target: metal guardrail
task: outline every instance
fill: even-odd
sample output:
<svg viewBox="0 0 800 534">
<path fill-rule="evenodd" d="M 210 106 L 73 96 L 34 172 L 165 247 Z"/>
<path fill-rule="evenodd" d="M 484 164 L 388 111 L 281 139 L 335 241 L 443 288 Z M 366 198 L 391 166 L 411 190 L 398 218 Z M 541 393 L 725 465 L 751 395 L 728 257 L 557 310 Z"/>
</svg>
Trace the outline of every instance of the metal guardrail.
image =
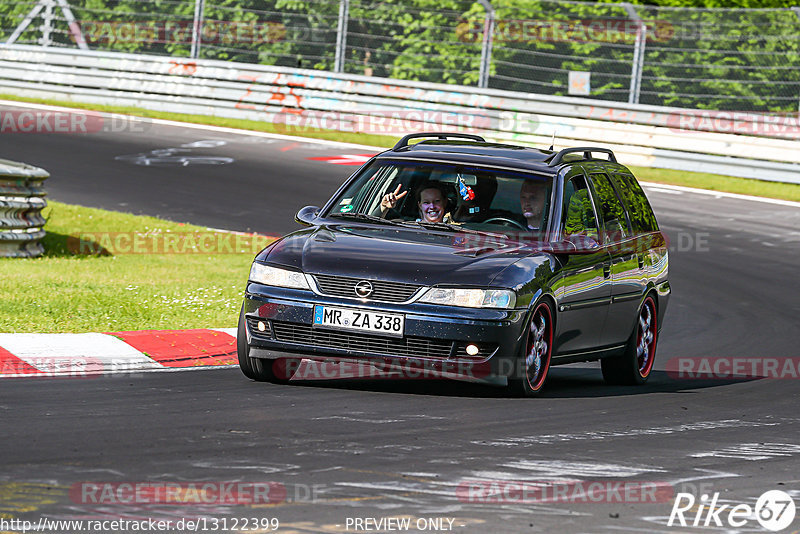
<svg viewBox="0 0 800 534">
<path fill-rule="evenodd" d="M 46 194 L 42 186 L 43 181 L 49 177 L 49 173 L 40 168 L 21 163 L 0 159 L 0 257 L 37 257 L 45 251 L 40 241 L 45 235 L 44 225 L 46 221 L 40 211 L 48 205 L 44 198 Z"/>
<path fill-rule="evenodd" d="M 4 0 L 0 6 L 0 42 L 204 59 L 216 59 L 428 82 L 440 82 L 527 93 L 582 96 L 613 102 L 723 110 L 796 112 L 800 90 L 800 58 L 796 47 L 800 28 L 800 8 L 692 8 L 611 2 L 486 0 L 453 0 L 438 3 L 427 0 L 325 0 L 303 1 L 269 0 L 232 2 L 225 0 Z"/>
<path fill-rule="evenodd" d="M 800 184 L 800 126 L 796 117 L 738 113 L 712 112 L 523 93 L 240 63 L 15 45 L 0 48 L 0 93 L 113 105 L 133 106 L 156 110 L 264 121 L 279 124 L 287 134 L 303 134 L 303 130 L 318 127 L 348 131 L 365 131 L 399 137 L 413 131 L 450 129 L 478 134 L 493 140 L 548 146 L 554 133 L 557 147 L 603 143 L 625 164 L 722 174 Z"/>
</svg>

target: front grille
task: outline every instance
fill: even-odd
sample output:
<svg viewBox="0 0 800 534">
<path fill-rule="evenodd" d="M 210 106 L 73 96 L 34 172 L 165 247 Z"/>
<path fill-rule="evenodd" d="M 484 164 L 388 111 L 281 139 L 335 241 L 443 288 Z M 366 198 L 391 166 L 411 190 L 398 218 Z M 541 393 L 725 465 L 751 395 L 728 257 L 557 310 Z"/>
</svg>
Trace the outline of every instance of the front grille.
<svg viewBox="0 0 800 534">
<path fill-rule="evenodd" d="M 365 300 L 371 300 L 389 302 L 404 302 L 408 300 L 421 288 L 417 285 L 376 280 L 369 280 L 373 287 L 373 293 Z M 317 274 L 313 276 L 316 281 L 321 293 L 332 296 L 354 298 L 358 298 L 354 289 L 356 284 L 366 279 Z"/>
<path fill-rule="evenodd" d="M 272 340 L 272 334 L 270 322 L 268 320 L 251 317 L 247 317 L 247 321 L 251 337 L 257 340 Z M 259 320 L 263 320 L 266 326 L 265 332 L 259 331 L 258 326 Z"/>
<path fill-rule="evenodd" d="M 309 325 L 273 322 L 275 337 L 277 341 L 322 347 L 349 350 L 383 355 L 437 359 L 447 359 L 450 355 L 453 341 L 415 337 L 399 338 L 388 338 L 369 334 L 331 331 L 314 328 Z"/>
</svg>

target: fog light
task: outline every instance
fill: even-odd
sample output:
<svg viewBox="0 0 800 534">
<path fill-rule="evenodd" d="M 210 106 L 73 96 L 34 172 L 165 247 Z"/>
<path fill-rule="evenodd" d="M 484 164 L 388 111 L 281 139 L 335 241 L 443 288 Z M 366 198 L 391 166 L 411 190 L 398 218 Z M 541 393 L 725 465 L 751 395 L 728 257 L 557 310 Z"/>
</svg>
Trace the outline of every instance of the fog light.
<svg viewBox="0 0 800 534">
<path fill-rule="evenodd" d="M 468 344 L 470 345 L 467 345 L 465 350 L 468 355 L 473 356 L 477 355 L 479 353 L 479 349 L 476 345 L 472 344 Z"/>
<path fill-rule="evenodd" d="M 264 332 L 266 329 L 266 325 L 264 321 L 259 321 L 257 325 L 257 327 L 260 332 Z"/>
</svg>

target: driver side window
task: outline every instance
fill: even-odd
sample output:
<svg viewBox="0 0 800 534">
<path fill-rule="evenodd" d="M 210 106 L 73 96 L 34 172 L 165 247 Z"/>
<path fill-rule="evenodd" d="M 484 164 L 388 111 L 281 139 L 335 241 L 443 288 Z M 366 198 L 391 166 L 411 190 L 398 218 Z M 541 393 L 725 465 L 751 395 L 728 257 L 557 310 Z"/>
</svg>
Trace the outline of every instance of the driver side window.
<svg viewBox="0 0 800 534">
<path fill-rule="evenodd" d="M 578 175 L 565 182 L 562 210 L 562 230 L 564 238 L 575 236 L 586 236 L 599 243 L 599 228 L 590 193 L 584 176 Z"/>
<path fill-rule="evenodd" d="M 365 192 L 366 196 L 365 201 L 369 203 L 364 207 L 364 212 L 373 215 L 379 216 L 381 213 L 380 203 L 383 195 L 376 192 L 387 191 L 393 190 L 397 183 L 401 181 L 395 182 L 399 172 L 397 167 L 392 166 L 386 168 L 376 176 L 373 188 Z"/>
</svg>

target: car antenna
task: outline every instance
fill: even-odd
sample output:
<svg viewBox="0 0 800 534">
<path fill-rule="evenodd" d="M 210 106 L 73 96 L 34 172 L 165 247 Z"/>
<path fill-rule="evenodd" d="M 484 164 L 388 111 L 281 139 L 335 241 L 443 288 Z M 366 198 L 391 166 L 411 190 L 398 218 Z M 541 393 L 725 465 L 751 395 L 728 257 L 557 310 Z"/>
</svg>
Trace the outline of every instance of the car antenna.
<svg viewBox="0 0 800 534">
<path fill-rule="evenodd" d="M 555 130 L 554 129 L 552 136 L 551 142 L 551 146 L 549 148 L 550 151 L 553 151 L 554 149 L 555 134 L 556 134 Z"/>
</svg>

